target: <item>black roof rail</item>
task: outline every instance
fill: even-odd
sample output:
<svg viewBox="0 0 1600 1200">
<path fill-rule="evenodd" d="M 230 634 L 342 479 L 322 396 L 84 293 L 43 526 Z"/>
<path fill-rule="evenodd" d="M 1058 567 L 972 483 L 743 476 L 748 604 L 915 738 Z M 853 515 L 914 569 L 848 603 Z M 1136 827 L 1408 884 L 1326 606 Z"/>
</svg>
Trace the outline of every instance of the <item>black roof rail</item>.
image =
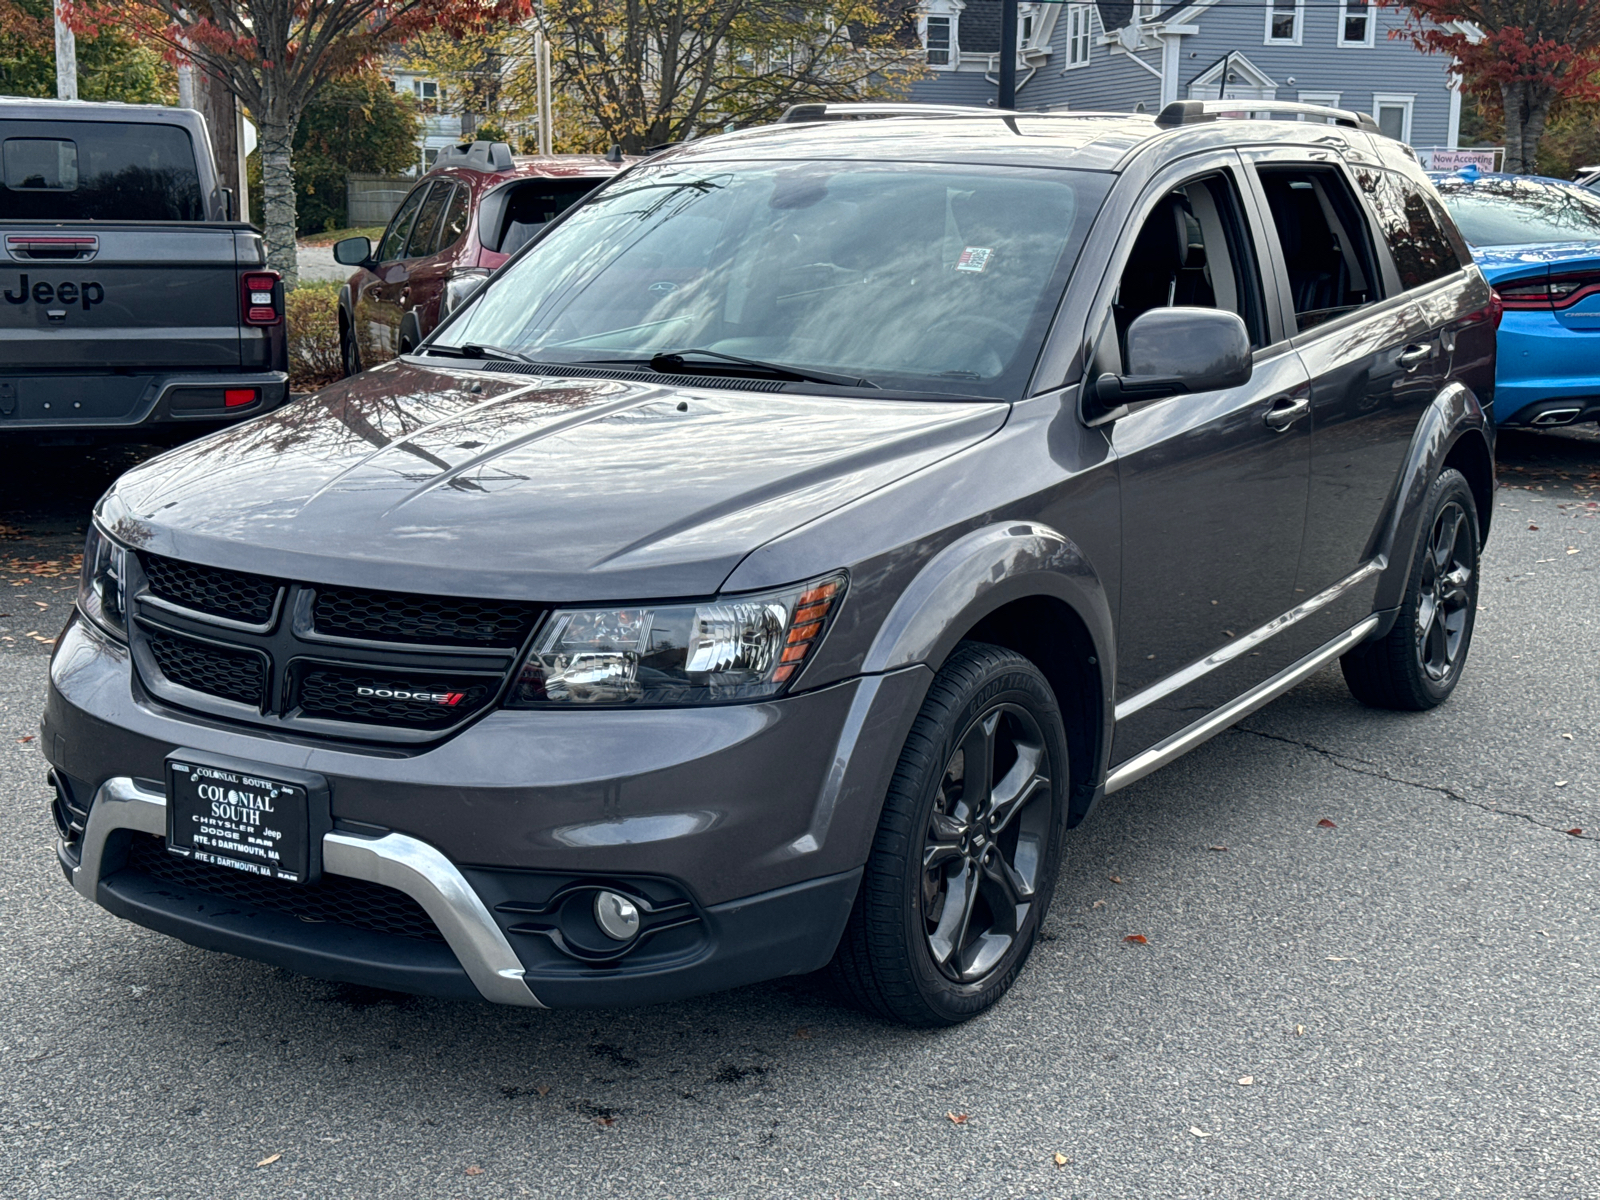
<svg viewBox="0 0 1600 1200">
<path fill-rule="evenodd" d="M 480 140 L 440 149 L 433 167 L 455 166 L 497 172 L 511 171 L 515 166 L 510 146 L 505 143 Z"/>
<path fill-rule="evenodd" d="M 966 117 L 1008 115 L 1017 115 L 1013 111 L 986 107 L 935 104 L 855 102 L 851 103 L 806 103 L 791 105 L 777 120 L 776 124 L 788 124 L 895 117 Z"/>
<path fill-rule="evenodd" d="M 1167 104 L 1155 118 L 1156 125 L 1163 128 L 1173 128 L 1215 121 L 1223 114 L 1245 112 L 1252 113 L 1282 113 L 1323 117 L 1335 124 L 1372 133 L 1382 133 L 1378 123 L 1368 114 L 1321 105 L 1273 100 L 1236 98 L 1223 100 L 1179 100 Z"/>
</svg>

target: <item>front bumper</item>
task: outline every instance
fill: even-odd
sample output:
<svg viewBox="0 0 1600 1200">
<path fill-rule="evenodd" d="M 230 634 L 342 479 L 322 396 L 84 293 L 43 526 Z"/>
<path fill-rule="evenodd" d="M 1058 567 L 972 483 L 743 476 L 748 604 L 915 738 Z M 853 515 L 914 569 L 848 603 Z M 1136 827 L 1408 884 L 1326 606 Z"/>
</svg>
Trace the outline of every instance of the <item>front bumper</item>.
<svg viewBox="0 0 1600 1200">
<path fill-rule="evenodd" d="M 858 679 L 770 703 L 686 710 L 493 713 L 449 740 L 416 753 L 267 738 L 162 707 L 139 691 L 125 648 L 77 621 L 63 635 L 55 657 L 41 741 L 77 817 L 57 852 L 77 891 L 121 916 L 202 947 L 274 963 L 312 976 L 432 995 L 551 1006 L 651 1003 L 819 968 L 830 958 L 852 904 L 890 774 L 929 677 L 924 667 Z M 404 894 L 438 933 L 424 940 L 299 912 L 292 896 L 244 897 L 164 873 L 164 758 L 181 747 L 321 775 L 329 782 L 334 828 L 323 840 L 325 882 L 366 881 Z M 575 953 L 559 927 L 578 895 L 608 885 L 678 917 L 678 923 L 609 962 Z"/>
</svg>

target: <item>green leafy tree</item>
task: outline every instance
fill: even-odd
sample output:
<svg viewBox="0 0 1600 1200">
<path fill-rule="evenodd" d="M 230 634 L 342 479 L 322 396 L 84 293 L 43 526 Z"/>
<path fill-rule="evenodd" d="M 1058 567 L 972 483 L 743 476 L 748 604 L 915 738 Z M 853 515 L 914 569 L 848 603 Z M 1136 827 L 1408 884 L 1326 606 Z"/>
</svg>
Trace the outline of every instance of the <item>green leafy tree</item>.
<svg viewBox="0 0 1600 1200">
<path fill-rule="evenodd" d="M 411 96 L 398 94 L 378 72 L 368 69 L 357 76 L 336 80 L 325 86 L 301 117 L 293 145 L 298 233 L 307 234 L 342 227 L 347 220 L 347 177 L 351 172 L 393 174 L 416 164 L 419 126 L 416 104 Z"/>
<path fill-rule="evenodd" d="M 175 69 L 163 59 L 160 47 L 138 41 L 121 29 L 109 26 L 77 40 L 78 84 L 80 99 L 166 104 L 176 101 L 177 83 Z M 52 0 L 0 0 L 0 94 L 52 98 L 56 89 Z"/>
</svg>

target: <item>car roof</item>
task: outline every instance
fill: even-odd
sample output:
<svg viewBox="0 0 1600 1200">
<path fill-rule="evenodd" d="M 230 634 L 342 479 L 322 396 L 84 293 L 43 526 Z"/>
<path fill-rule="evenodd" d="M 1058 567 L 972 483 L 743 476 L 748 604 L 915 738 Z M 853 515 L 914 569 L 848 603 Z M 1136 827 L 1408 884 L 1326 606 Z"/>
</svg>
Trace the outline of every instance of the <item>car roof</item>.
<svg viewBox="0 0 1600 1200">
<path fill-rule="evenodd" d="M 515 156 L 509 169 L 497 171 L 458 163 L 435 166 L 426 173 L 424 178 L 446 175 L 478 179 L 492 186 L 512 180 L 530 178 L 605 178 L 617 173 L 636 159 L 625 159 L 620 162 L 611 161 L 600 155 L 575 155 Z"/>
<path fill-rule="evenodd" d="M 1355 141 L 1367 148 L 1384 139 L 1336 126 L 1269 119 L 1210 120 L 1173 127 L 1141 114 L 1102 112 L 1038 113 L 978 112 L 969 114 L 951 111 L 931 116 L 900 114 L 867 120 L 823 120 L 755 127 L 683 143 L 654 157 L 653 162 L 752 158 L 756 157 L 938 162 L 1047 167 L 1108 171 L 1121 170 L 1131 156 L 1156 143 L 1185 147 L 1247 143 Z"/>
</svg>

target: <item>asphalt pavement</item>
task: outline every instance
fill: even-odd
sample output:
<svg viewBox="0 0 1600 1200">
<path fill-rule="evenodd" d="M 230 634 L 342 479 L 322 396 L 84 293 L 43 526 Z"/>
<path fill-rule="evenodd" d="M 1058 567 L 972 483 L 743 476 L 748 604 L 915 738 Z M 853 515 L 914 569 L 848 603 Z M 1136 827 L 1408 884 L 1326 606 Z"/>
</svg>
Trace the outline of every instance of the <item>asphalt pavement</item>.
<svg viewBox="0 0 1600 1200">
<path fill-rule="evenodd" d="M 115 919 L 70 892 L 53 861 L 36 727 L 49 646 L 70 601 L 70 570 L 89 502 L 128 457 L 72 451 L 8 465 L 0 531 L 0 911 L 0 1198 L 97 1198 L 906 1197 L 1198 1198 L 1589 1197 L 1600 1195 L 1600 845 L 1600 604 L 1600 439 L 1592 432 L 1504 438 L 1501 489 L 1468 674 L 1446 707 L 1420 716 L 1363 710 L 1329 670 L 1174 765 L 1113 797 L 1071 838 L 1055 905 L 1031 964 L 1006 1002 L 964 1027 L 930 1034 L 889 1027 L 839 1006 L 811 980 L 793 979 L 643 1011 L 541 1012 L 439 1002 L 320 982 L 186 946 Z"/>
</svg>

